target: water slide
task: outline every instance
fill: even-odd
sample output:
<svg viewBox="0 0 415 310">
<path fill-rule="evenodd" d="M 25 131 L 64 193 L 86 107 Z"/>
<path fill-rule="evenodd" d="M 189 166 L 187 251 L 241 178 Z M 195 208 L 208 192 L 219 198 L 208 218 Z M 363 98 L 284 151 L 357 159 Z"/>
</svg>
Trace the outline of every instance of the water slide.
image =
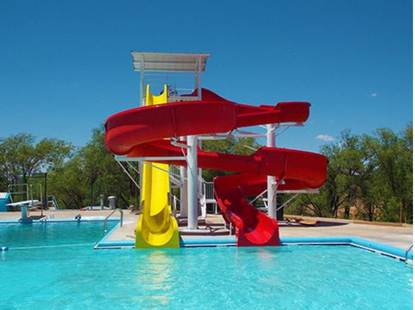
<svg viewBox="0 0 415 310">
<path fill-rule="evenodd" d="M 136 108 L 118 113 L 108 118 L 105 124 L 107 148 L 114 154 L 132 157 L 173 156 L 182 156 L 186 149 L 172 145 L 171 141 L 162 139 L 169 138 L 177 139 L 182 136 L 230 132 L 236 128 L 275 123 L 304 122 L 308 119 L 310 104 L 306 102 L 281 102 L 274 106 L 266 105 L 252 106 L 231 102 L 206 89 L 202 89 L 202 100 L 180 102 Z M 279 189 L 293 190 L 298 189 L 315 189 L 323 185 L 326 178 L 327 158 L 320 154 L 279 148 L 263 147 L 251 155 L 247 156 L 209 152 L 198 149 L 198 166 L 202 168 L 238 172 L 239 174 L 215 178 L 214 183 L 216 196 L 225 220 L 235 226 L 238 246 L 272 246 L 280 244 L 278 226 L 277 222 L 258 210 L 247 201 L 246 197 L 257 195 L 266 188 L 266 176 L 271 175 L 276 177 Z M 185 161 L 174 161 L 164 160 L 157 163 L 165 164 L 186 165 Z"/>
<path fill-rule="evenodd" d="M 167 164 L 155 163 L 150 164 L 144 161 L 142 171 L 142 181 L 141 206 L 142 212 L 139 217 L 136 229 L 136 248 L 151 248 L 156 247 L 171 248 L 175 248 L 179 247 L 179 237 L 177 221 L 171 215 L 170 196 L 170 187 L 169 172 L 169 167 Z M 146 106 L 158 105 L 167 103 L 167 86 L 165 86 L 163 93 L 157 96 L 151 94 L 149 84 L 146 90 Z"/>
</svg>

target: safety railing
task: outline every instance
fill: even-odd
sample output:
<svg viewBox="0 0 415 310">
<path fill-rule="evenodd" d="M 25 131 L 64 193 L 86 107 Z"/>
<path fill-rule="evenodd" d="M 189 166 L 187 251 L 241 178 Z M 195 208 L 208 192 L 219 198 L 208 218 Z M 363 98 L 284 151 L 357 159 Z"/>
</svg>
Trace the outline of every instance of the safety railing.
<svg viewBox="0 0 415 310">
<path fill-rule="evenodd" d="M 56 199 L 53 195 L 49 195 L 48 197 L 47 195 L 47 200 L 49 209 L 52 210 L 59 210 L 60 208 L 58 203 Z M 49 207 L 50 204 L 53 207 Z"/>
<path fill-rule="evenodd" d="M 214 183 L 212 182 L 203 182 L 203 193 L 205 196 L 207 201 L 211 200 L 215 200 L 214 191 Z"/>
<path fill-rule="evenodd" d="M 169 176 L 170 180 L 174 186 L 178 187 L 182 186 L 182 182 L 180 176 L 180 169 L 179 167 L 174 165 L 170 165 L 169 168 Z"/>
<path fill-rule="evenodd" d="M 217 203 L 214 192 L 214 184 L 213 182 L 209 182 L 203 181 L 203 193 L 202 191 L 203 198 L 203 202 L 207 212 L 207 205 L 213 205 L 214 209 L 213 212 L 216 214 L 218 214 L 218 208 Z"/>
<path fill-rule="evenodd" d="M 117 208 L 114 210 L 105 218 L 104 223 L 104 236 L 107 232 L 107 222 L 110 217 L 117 211 L 121 212 L 120 213 L 120 227 L 124 226 L 123 225 L 123 213 L 122 209 L 118 208 Z"/>
<path fill-rule="evenodd" d="M 170 165 L 169 168 L 169 172 L 174 175 L 179 176 L 180 176 L 180 167 L 174 165 Z"/>
<path fill-rule="evenodd" d="M 173 197 L 172 210 L 172 214 L 175 219 L 177 215 L 177 207 L 178 203 L 180 206 L 180 199 L 178 198 L 174 195 Z"/>
<path fill-rule="evenodd" d="M 17 202 L 15 196 L 21 196 L 19 200 L 18 198 L 19 201 L 28 200 L 30 199 L 29 192 L 29 185 L 26 183 L 19 183 L 17 184 L 12 184 L 8 185 L 8 191 L 10 195 L 11 202 Z"/>
</svg>

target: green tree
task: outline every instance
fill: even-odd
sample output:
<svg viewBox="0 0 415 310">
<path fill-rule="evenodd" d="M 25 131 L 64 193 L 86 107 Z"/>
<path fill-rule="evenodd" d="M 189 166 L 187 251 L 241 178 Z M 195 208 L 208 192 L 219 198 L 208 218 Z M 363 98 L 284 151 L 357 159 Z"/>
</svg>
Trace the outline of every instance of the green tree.
<svg viewBox="0 0 415 310">
<path fill-rule="evenodd" d="M 345 130 L 341 133 L 340 142 L 324 145 L 321 149 L 321 153 L 329 159 L 329 163 L 327 169 L 327 179 L 325 184 L 320 190 L 319 194 L 302 195 L 297 201 L 302 210 L 309 210 L 313 215 L 321 217 L 338 217 L 338 212 L 339 208 L 344 208 L 344 217 L 349 218 L 350 207 L 354 204 L 358 196 L 359 184 L 360 180 L 364 174 L 364 161 L 359 142 L 359 137 L 351 134 L 351 130 Z"/>
<path fill-rule="evenodd" d="M 357 217 L 365 220 L 398 221 L 412 222 L 413 212 L 412 184 L 413 138 L 412 140 L 413 128 L 411 123 L 399 135 L 387 128 L 379 128 L 374 135 L 352 135 L 349 129 L 341 133 L 340 142 L 324 145 L 320 151 L 329 158 L 329 164 L 327 170 L 327 179 L 325 184 L 318 195 L 304 195 L 297 199 L 290 210 L 292 212 L 308 212 L 317 216 L 330 216 L 337 217 L 340 207 L 344 212 L 344 216 L 348 219 L 351 206 L 357 207 Z"/>
<path fill-rule="evenodd" d="M 88 193 L 88 188 L 82 165 L 82 158 L 77 154 L 63 166 L 56 169 L 51 173 L 49 174 L 48 181 L 48 187 L 50 192 L 54 194 L 59 203 L 61 208 L 64 207 L 68 209 L 78 209 L 85 206 L 84 201 L 85 203 Z"/>
<path fill-rule="evenodd" d="M 0 173 L 3 184 L 23 183 L 27 183 L 28 177 L 35 172 L 45 171 L 50 171 L 63 165 L 70 155 L 73 148 L 72 145 L 62 140 L 46 138 L 36 143 L 36 139 L 32 134 L 23 133 L 6 138 L 0 139 Z"/>
<path fill-rule="evenodd" d="M 105 136 L 103 127 L 93 129 L 91 139 L 85 146 L 78 150 L 76 155 L 50 177 L 49 187 L 56 195 L 58 200 L 62 200 L 67 208 L 81 208 L 90 205 L 97 205 L 99 202 L 99 195 L 103 194 L 106 197 L 112 195 L 117 196 L 119 206 L 126 206 L 133 204 L 138 205 L 139 190 L 135 186 L 129 179 L 117 162 L 114 157 L 105 147 Z M 131 167 L 127 166 L 125 168 L 137 181 L 139 176 Z"/>
<path fill-rule="evenodd" d="M 371 189 L 367 196 L 362 197 L 366 203 L 374 203 L 380 210 L 381 216 L 381 220 L 387 221 L 412 222 L 413 208 L 413 200 L 412 196 L 413 186 L 413 157 L 412 124 L 409 124 L 403 132 L 398 135 L 389 129 L 385 128 L 380 128 L 376 131 L 374 136 L 363 135 L 363 142 L 369 154 L 374 165 L 374 178 L 370 181 Z"/>
<path fill-rule="evenodd" d="M 211 140 L 203 141 L 203 145 L 202 147 L 204 151 L 214 152 L 228 154 L 247 155 L 251 155 L 255 150 L 260 149 L 261 145 L 257 143 L 254 138 L 242 138 L 238 139 L 234 138 L 223 140 Z M 203 178 L 207 181 L 212 181 L 215 176 L 221 176 L 234 173 L 235 172 L 231 172 L 216 170 L 207 169 L 203 171 Z"/>
</svg>

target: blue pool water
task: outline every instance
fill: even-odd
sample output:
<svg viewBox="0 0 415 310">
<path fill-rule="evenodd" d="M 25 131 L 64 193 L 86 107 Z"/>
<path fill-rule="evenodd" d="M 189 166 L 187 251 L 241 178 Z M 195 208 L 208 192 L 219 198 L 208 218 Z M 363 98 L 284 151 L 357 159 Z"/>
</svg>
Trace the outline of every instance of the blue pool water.
<svg viewBox="0 0 415 310">
<path fill-rule="evenodd" d="M 243 248 L 229 247 L 207 248 L 186 248 L 162 250 L 93 250 L 91 246 L 81 244 L 96 241 L 98 235 L 81 233 L 84 224 L 72 226 L 73 235 L 85 235 L 85 240 L 79 240 L 78 246 L 64 246 L 23 249 L 19 248 L 0 253 L 0 309 L 220 309 L 412 309 L 412 294 L 413 288 L 412 267 L 390 258 L 349 246 L 288 246 L 276 248 Z M 91 226 L 84 229 L 91 230 Z"/>
<path fill-rule="evenodd" d="M 6 246 L 12 248 L 23 247 L 46 246 L 80 244 L 88 243 L 92 244 L 101 240 L 103 236 L 104 225 L 103 221 L 93 221 L 89 222 L 53 222 L 26 224 L 0 224 L 0 247 Z M 112 228 L 117 224 L 113 221 L 107 223 L 107 230 Z"/>
</svg>

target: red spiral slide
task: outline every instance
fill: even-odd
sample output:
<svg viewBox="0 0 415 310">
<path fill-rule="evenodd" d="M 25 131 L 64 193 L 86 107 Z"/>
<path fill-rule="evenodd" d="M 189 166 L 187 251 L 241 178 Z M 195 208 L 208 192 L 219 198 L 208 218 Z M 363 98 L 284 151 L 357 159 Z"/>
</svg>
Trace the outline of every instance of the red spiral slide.
<svg viewBox="0 0 415 310">
<path fill-rule="evenodd" d="M 231 102 L 206 89 L 202 89 L 202 100 L 141 107 L 121 112 L 109 117 L 105 123 L 106 135 L 105 139 L 108 150 L 117 155 L 126 155 L 130 157 L 181 156 L 186 150 L 172 145 L 166 138 L 177 138 L 188 135 L 196 135 L 228 132 L 237 128 L 264 124 L 277 123 L 305 122 L 309 115 L 310 104 L 305 102 L 281 102 L 275 106 L 263 105 L 256 107 Z M 315 189 L 323 185 L 326 178 L 327 158 L 321 154 L 277 148 L 263 147 L 250 156 L 226 154 L 198 150 L 198 166 L 202 168 L 239 172 L 239 174 L 215 178 L 214 183 L 216 199 L 226 221 L 233 223 L 236 230 L 237 246 L 274 246 L 280 244 L 278 226 L 277 222 L 249 204 L 245 197 L 260 194 L 266 187 L 266 175 L 273 175 L 281 184 L 277 189 Z M 186 161 L 170 161 L 166 160 L 157 162 L 178 165 L 186 165 Z"/>
</svg>

